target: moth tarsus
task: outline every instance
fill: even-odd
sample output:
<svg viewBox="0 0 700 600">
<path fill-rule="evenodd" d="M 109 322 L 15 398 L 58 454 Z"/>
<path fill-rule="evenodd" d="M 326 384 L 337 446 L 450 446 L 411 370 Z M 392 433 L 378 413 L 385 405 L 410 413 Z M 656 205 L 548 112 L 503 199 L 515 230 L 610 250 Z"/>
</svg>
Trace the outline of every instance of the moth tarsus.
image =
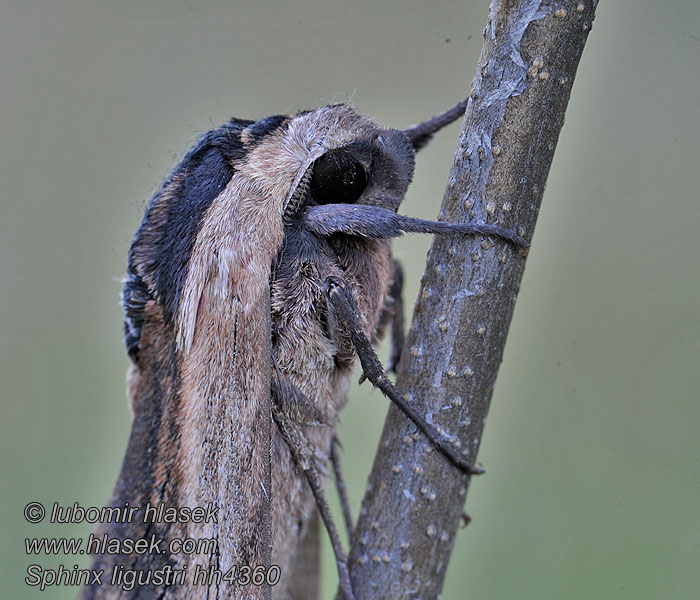
<svg viewBox="0 0 700 600">
<path fill-rule="evenodd" d="M 186 557 L 168 552 L 127 557 L 108 554 L 95 556 L 95 566 L 107 570 L 120 566 L 149 572 L 161 565 L 187 563 L 191 574 L 198 567 L 224 570 L 233 565 L 279 565 L 283 577 L 273 590 L 275 597 L 297 587 L 303 566 L 299 562 L 316 503 L 331 536 L 344 592 L 351 599 L 346 559 L 323 497 L 324 463 L 333 452 L 334 427 L 358 356 L 370 381 L 388 395 L 452 462 L 465 472 L 476 472 L 415 409 L 405 403 L 386 376 L 369 342 L 391 329 L 395 342 L 388 368 L 396 368 L 403 340 L 401 274 L 391 256 L 390 239 L 406 232 L 487 235 L 526 249 L 528 243 L 512 231 L 493 224 L 432 222 L 396 214 L 413 175 L 415 154 L 437 131 L 463 114 L 466 100 L 434 118 L 404 130 L 382 128 L 343 103 L 288 116 L 278 115 L 255 121 L 235 119 L 203 135 L 152 198 L 130 249 L 123 296 L 126 347 L 130 358 L 129 393 L 134 416 L 130 440 L 111 502 L 112 506 L 158 504 L 177 507 L 218 506 L 218 521 L 203 523 L 105 523 L 97 533 L 121 539 L 145 537 L 215 539 L 216 551 Z M 270 593 L 269 586 L 228 587 L 214 580 L 202 585 L 169 586 L 155 581 L 144 585 L 142 595 L 169 600 L 213 597 L 264 598 Z M 129 594 L 116 586 L 87 586 L 81 598 L 122 598 Z M 344 518 L 351 529 L 348 509 Z"/>
</svg>

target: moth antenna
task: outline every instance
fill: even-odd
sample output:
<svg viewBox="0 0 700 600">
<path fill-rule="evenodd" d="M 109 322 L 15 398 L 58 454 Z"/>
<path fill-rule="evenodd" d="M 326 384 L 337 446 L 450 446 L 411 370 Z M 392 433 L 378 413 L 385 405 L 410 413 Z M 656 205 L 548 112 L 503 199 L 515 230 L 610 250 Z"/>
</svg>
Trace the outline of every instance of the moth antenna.
<svg viewBox="0 0 700 600">
<path fill-rule="evenodd" d="M 419 150 L 426 146 L 432 138 L 435 133 L 444 127 L 452 123 L 465 113 L 468 101 L 468 99 L 464 99 L 453 107 L 427 120 L 403 130 L 404 134 L 409 138 L 415 151 Z"/>
</svg>

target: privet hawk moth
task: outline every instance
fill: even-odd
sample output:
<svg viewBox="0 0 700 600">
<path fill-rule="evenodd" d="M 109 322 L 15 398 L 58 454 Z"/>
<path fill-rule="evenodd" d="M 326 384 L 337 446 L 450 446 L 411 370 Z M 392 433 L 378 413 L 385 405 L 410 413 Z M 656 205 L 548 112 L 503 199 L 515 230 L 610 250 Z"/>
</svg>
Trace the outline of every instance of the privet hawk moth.
<svg viewBox="0 0 700 600">
<path fill-rule="evenodd" d="M 400 271 L 391 254 L 390 239 L 406 232 L 491 235 L 526 249 L 527 244 L 515 233 L 491 224 L 450 224 L 403 217 L 396 213 L 413 176 L 415 154 L 440 129 L 464 113 L 466 101 L 435 117 L 405 130 L 382 128 L 344 103 L 286 116 L 272 116 L 256 121 L 235 119 L 203 135 L 153 196 L 130 249 L 123 296 L 126 347 L 131 360 L 128 385 L 134 419 L 123 465 L 111 501 L 112 506 L 216 507 L 216 517 L 202 522 L 152 522 L 140 515 L 131 522 L 104 523 L 98 534 L 118 539 L 215 540 L 206 552 L 187 554 L 165 551 L 126 555 L 96 555 L 94 568 L 153 572 L 186 568 L 182 580 L 144 577 L 132 591 L 114 584 L 84 588 L 81 598 L 255 598 L 271 593 L 278 598 L 312 598 L 314 577 L 305 577 L 316 505 L 326 523 L 338 561 L 341 587 L 346 597 L 352 597 L 345 558 L 323 497 L 322 483 L 333 444 L 336 416 L 344 404 L 353 366 L 359 356 L 365 376 L 391 398 L 456 467 L 467 470 L 466 461 L 395 390 L 370 346 L 393 322 L 394 348 L 389 366 L 396 367 L 402 343 Z M 194 581 L 196 571 L 223 575 L 243 566 L 262 568 L 265 578 L 243 583 L 216 577 Z"/>
</svg>

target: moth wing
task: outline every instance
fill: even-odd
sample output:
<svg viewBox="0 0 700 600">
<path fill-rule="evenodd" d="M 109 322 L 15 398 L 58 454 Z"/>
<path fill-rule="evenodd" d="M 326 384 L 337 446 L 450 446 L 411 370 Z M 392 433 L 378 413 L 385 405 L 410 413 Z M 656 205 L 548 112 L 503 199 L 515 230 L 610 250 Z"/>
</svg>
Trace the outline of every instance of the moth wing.
<svg viewBox="0 0 700 600">
<path fill-rule="evenodd" d="M 138 539 L 150 533 L 163 538 L 217 539 L 216 556 L 196 555 L 189 566 L 200 562 L 204 568 L 222 556 L 221 571 L 237 564 L 263 564 L 267 545 L 259 533 L 269 526 L 269 429 L 271 352 L 269 283 L 272 261 L 282 241 L 282 217 L 251 180 L 235 170 L 233 155 L 243 148 L 234 144 L 247 122 L 234 122 L 204 135 L 173 172 L 153 198 L 129 252 L 128 271 L 123 295 L 126 345 L 133 362 L 128 379 L 134 415 L 129 443 L 111 503 L 116 507 L 127 502 L 141 511 L 129 522 L 103 524 L 103 532 L 113 537 Z M 144 508 L 161 504 L 168 508 L 210 506 L 216 517 L 203 523 L 144 522 Z M 124 563 L 128 568 L 152 569 L 153 557 L 147 554 L 136 558 L 138 564 Z M 107 569 L 121 562 L 119 556 L 96 556 L 96 563 Z M 183 599 L 189 592 L 182 586 Z"/>
</svg>

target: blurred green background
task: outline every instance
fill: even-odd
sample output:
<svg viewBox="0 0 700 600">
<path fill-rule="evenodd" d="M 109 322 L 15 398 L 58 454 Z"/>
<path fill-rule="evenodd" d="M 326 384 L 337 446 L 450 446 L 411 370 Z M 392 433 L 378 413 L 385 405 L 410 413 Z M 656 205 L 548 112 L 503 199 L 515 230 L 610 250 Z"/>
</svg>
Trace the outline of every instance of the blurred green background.
<svg viewBox="0 0 700 600">
<path fill-rule="evenodd" d="M 474 72 L 488 9 L 488 1 L 295 2 L 41 0 L 4 3 L 0 25 L 1 136 L 0 313 L 2 536 L 1 598 L 39 598 L 23 581 L 28 563 L 75 565 L 72 557 L 32 559 L 24 554 L 24 536 L 87 536 L 91 526 L 28 525 L 21 514 L 26 502 L 104 504 L 117 474 L 131 424 L 123 387 L 126 367 L 119 296 L 127 249 L 151 193 L 198 134 L 234 116 L 256 118 L 349 99 L 381 123 L 402 128 L 463 98 Z M 442 598 L 696 598 L 700 587 L 700 235 L 700 4 L 695 0 L 603 0 L 581 63 L 548 184 L 479 457 L 489 472 L 473 482 L 466 506 L 474 521 L 459 534 Z M 341 432 L 354 511 L 358 510 L 387 402 L 364 386 L 343 414 Z M 457 138 L 455 125 L 422 154 L 403 212 L 424 217 L 436 216 Z M 408 267 L 407 302 L 412 306 L 429 240 L 413 237 L 396 242 L 396 253 Z M 325 540 L 323 598 L 335 590 L 335 569 Z M 40 597 L 73 598 L 75 588 L 57 588 Z"/>
</svg>

